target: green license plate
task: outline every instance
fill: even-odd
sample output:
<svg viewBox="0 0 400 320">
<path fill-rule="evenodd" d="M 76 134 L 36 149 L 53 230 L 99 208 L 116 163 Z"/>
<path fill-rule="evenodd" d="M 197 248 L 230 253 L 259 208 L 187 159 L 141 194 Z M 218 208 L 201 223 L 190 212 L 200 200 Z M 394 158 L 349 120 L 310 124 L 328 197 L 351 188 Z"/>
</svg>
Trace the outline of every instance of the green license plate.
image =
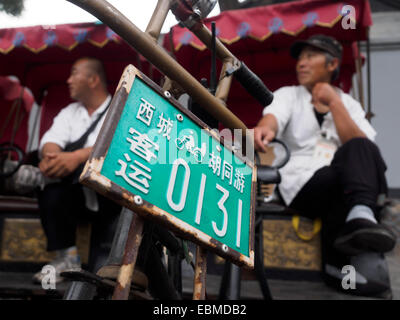
<svg viewBox="0 0 400 320">
<path fill-rule="evenodd" d="M 195 238 L 201 234 L 207 245 L 237 256 L 238 252 L 252 261 L 253 209 L 252 203 L 254 166 L 222 143 L 217 134 L 213 132 L 166 93 L 136 70 L 135 76 L 121 111 L 113 132 L 102 132 L 108 139 L 108 147 L 101 168 L 100 175 L 119 187 L 126 193 L 142 200 L 150 211 L 162 212 L 165 219 L 176 225 L 171 229 L 186 231 Z M 105 122 L 112 122 L 109 115 Z M 114 99 L 111 107 L 116 108 Z"/>
</svg>

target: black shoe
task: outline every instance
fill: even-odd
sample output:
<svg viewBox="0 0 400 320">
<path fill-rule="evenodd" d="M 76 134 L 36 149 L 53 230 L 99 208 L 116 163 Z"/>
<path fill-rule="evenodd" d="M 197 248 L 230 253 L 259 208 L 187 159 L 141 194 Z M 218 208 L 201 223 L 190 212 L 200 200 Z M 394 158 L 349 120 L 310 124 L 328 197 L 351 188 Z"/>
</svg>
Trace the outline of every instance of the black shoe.
<svg viewBox="0 0 400 320">
<path fill-rule="evenodd" d="M 363 218 L 357 218 L 359 219 L 354 219 L 346 223 L 339 235 L 334 242 L 333 246 L 339 251 L 347 255 L 352 256 L 367 252 L 373 252 L 384 253 L 392 250 L 396 243 L 396 237 L 391 230 L 382 225 Z"/>
</svg>

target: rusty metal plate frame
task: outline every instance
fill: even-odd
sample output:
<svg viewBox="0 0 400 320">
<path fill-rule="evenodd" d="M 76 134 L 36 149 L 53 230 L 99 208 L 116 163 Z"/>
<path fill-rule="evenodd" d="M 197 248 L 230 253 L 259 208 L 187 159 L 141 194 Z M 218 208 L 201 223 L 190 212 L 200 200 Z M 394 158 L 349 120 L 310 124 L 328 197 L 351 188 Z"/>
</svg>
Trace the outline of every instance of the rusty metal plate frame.
<svg viewBox="0 0 400 320">
<path fill-rule="evenodd" d="M 238 265 L 248 268 L 254 268 L 254 240 L 255 218 L 256 174 L 256 169 L 255 164 L 237 152 L 234 153 L 239 159 L 247 164 L 252 170 L 251 193 L 250 216 L 249 257 L 229 247 L 224 244 L 169 213 L 144 200 L 140 205 L 135 204 L 134 198 L 135 194 L 131 193 L 101 174 L 105 159 L 125 106 L 135 78 L 138 77 L 158 94 L 168 101 L 181 112 L 197 124 L 209 134 L 222 143 L 224 147 L 233 152 L 229 144 L 224 144 L 223 137 L 219 137 L 215 132 L 172 97 L 166 97 L 162 89 L 146 76 L 132 65 L 128 65 L 125 69 L 119 83 L 100 132 L 89 158 L 80 177 L 80 182 L 119 204 L 135 212 L 144 218 L 164 226 L 181 237 L 197 244 Z"/>
</svg>

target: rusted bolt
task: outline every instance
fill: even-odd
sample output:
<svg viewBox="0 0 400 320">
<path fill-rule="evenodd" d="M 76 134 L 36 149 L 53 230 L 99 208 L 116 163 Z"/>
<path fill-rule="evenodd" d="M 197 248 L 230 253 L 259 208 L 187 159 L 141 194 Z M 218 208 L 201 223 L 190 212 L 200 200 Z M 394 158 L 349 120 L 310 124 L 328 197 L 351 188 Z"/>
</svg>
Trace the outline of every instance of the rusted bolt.
<svg viewBox="0 0 400 320">
<path fill-rule="evenodd" d="M 164 94 L 167 98 L 171 98 L 171 95 L 169 91 L 165 91 Z"/>
<path fill-rule="evenodd" d="M 176 117 L 179 122 L 182 122 L 184 118 L 183 118 L 182 114 L 177 114 L 177 116 Z"/>
<path fill-rule="evenodd" d="M 136 205 L 141 205 L 143 204 L 143 200 L 140 196 L 136 195 L 135 197 L 134 195 L 134 201 Z"/>
</svg>

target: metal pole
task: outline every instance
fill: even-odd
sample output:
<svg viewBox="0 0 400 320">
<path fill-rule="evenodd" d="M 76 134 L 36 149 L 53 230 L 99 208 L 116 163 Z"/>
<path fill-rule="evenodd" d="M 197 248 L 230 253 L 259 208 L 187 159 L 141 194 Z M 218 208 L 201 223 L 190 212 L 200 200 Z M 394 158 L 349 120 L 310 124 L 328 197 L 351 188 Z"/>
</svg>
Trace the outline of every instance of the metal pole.
<svg viewBox="0 0 400 320">
<path fill-rule="evenodd" d="M 366 108 L 364 98 L 363 80 L 362 77 L 362 63 L 360 47 L 359 42 L 357 42 L 357 51 L 358 51 L 355 63 L 356 67 L 357 81 L 358 85 L 358 89 L 360 102 L 365 112 Z"/>
<path fill-rule="evenodd" d="M 371 119 L 374 115 L 372 111 L 371 98 L 371 76 L 370 71 L 371 73 L 370 66 L 370 44 L 369 31 L 369 27 L 367 30 L 367 81 L 368 107 L 367 117 L 368 121 L 371 121 Z"/>
<path fill-rule="evenodd" d="M 207 253 L 206 249 L 202 248 L 201 246 L 197 246 L 196 252 L 196 256 L 195 271 L 194 281 L 193 300 L 205 300 L 206 279 L 207 267 Z"/>
<path fill-rule="evenodd" d="M 157 45 L 151 37 L 139 29 L 115 8 L 105 0 L 66 0 L 77 5 L 95 16 L 111 28 L 129 44 L 145 57 L 161 71 L 171 79 L 179 83 L 186 92 L 215 118 L 219 120 L 225 126 L 232 129 L 238 128 L 242 130 L 245 137 L 247 128 L 244 123 L 222 104 L 221 101 L 212 95 L 187 71 L 168 54 L 167 52 Z M 217 53 L 223 49 L 218 46 L 217 40 Z M 229 52 L 226 48 L 224 51 Z"/>
<path fill-rule="evenodd" d="M 219 83 L 216 92 L 216 97 L 223 101 L 227 100 L 232 80 L 232 75 L 226 76 L 226 70 L 233 68 L 237 68 L 240 66 L 240 62 L 221 42 L 205 25 L 198 25 L 190 30 L 207 46 L 208 50 L 209 49 L 223 62 L 223 66 L 221 72 Z M 244 133 L 242 137 L 245 137 Z"/>
<path fill-rule="evenodd" d="M 133 218 L 133 212 L 126 208 L 124 206 L 121 211 L 116 230 L 113 240 L 112 245 L 109 256 L 107 261 L 106 266 L 120 266 L 121 264 L 127 237 L 129 233 L 130 229 L 131 222 Z"/>
<path fill-rule="evenodd" d="M 201 25 L 196 25 L 196 27 L 191 29 L 192 32 L 205 44 L 207 48 L 211 50 L 211 49 L 213 45 L 212 34 L 210 30 L 203 24 Z M 227 59 L 231 59 L 233 61 L 238 61 L 238 60 L 222 43 L 217 37 L 215 41 L 216 54 L 219 59 L 223 61 Z"/>
<path fill-rule="evenodd" d="M 228 98 L 229 93 L 231 86 L 232 80 L 232 76 L 233 75 L 225 76 L 227 70 L 233 67 L 233 64 L 229 61 L 225 61 L 222 67 L 221 72 L 220 80 L 218 84 L 215 96 L 218 98 L 222 101 L 226 102 Z"/>
<path fill-rule="evenodd" d="M 227 299 L 230 300 L 238 300 L 240 299 L 241 285 L 241 268 L 231 263 L 230 264 L 230 274 L 228 288 Z"/>
<path fill-rule="evenodd" d="M 161 30 L 166 18 L 169 11 L 170 5 L 170 0 L 159 0 L 151 18 L 149 22 L 145 32 L 151 36 L 154 40 L 156 40 L 160 37 Z"/>
<path fill-rule="evenodd" d="M 118 277 L 117 282 L 112 299 L 115 300 L 127 300 L 129 296 L 131 281 L 134 270 L 139 249 L 142 240 L 143 234 L 143 230 L 144 220 L 139 216 L 136 213 L 132 212 L 133 216 L 130 226 L 129 234 L 126 241 L 124 254 Z"/>
<path fill-rule="evenodd" d="M 216 27 L 215 22 L 212 22 L 212 36 L 211 53 L 212 57 L 211 58 L 211 65 L 210 80 L 210 84 L 209 88 L 211 93 L 215 96 L 216 88 L 216 81 L 217 83 L 216 76 L 216 50 L 215 48 L 216 44 L 215 45 L 216 37 Z"/>
</svg>

